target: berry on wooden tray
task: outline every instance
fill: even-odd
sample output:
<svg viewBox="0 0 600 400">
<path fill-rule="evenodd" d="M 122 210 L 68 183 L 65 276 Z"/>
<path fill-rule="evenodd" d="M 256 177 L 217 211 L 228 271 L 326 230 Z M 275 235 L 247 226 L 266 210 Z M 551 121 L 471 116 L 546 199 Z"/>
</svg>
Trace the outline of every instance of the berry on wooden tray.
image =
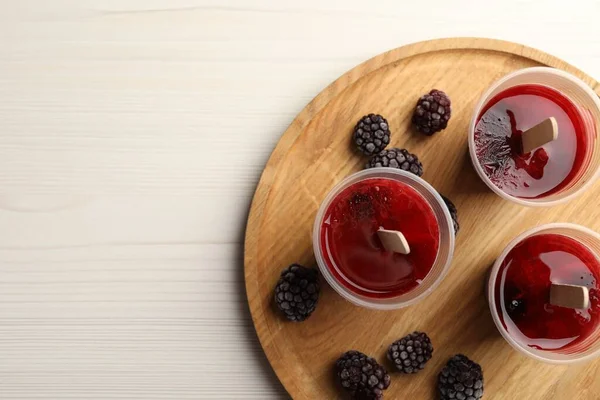
<svg viewBox="0 0 600 400">
<path fill-rule="evenodd" d="M 438 377 L 438 389 L 441 400 L 478 400 L 482 398 L 483 394 L 483 372 L 481 366 L 462 354 L 459 354 L 452 357 L 447 363 L 441 371 Z"/>
<path fill-rule="evenodd" d="M 373 155 L 383 150 L 390 142 L 390 136 L 391 134 L 387 120 L 383 116 L 376 114 L 369 114 L 360 119 L 354 129 L 353 139 L 359 151 L 367 155 Z"/>
<path fill-rule="evenodd" d="M 320 289 L 318 279 L 319 275 L 318 270 L 311 268 L 307 268 L 298 264 L 292 264 L 282 272 L 275 289 L 275 301 L 279 309 L 283 312 L 287 319 L 297 322 L 303 321 L 310 316 L 315 309 L 318 301 Z"/>
<path fill-rule="evenodd" d="M 416 155 L 411 153 L 407 149 L 394 148 L 387 150 L 383 150 L 371 158 L 366 165 L 365 168 L 389 167 L 399 169 L 410 172 L 420 177 L 423 175 L 423 166 Z"/>
<path fill-rule="evenodd" d="M 337 361 L 335 365 L 336 373 L 340 384 L 350 395 L 352 399 L 367 400 L 376 400 L 383 399 L 383 391 L 389 387 L 391 379 L 385 368 L 374 359 L 358 351 L 352 350 L 343 354 Z"/>
<path fill-rule="evenodd" d="M 429 336 L 425 333 L 416 331 L 396 341 L 388 348 L 387 357 L 399 371 L 408 374 L 416 373 L 423 369 L 426 363 L 431 359 L 433 351 L 433 346 Z"/>
<path fill-rule="evenodd" d="M 412 121 L 418 131 L 426 135 L 430 136 L 437 132 L 446 128 L 451 115 L 451 103 L 450 99 L 445 92 L 439 90 L 433 89 L 429 93 L 424 95 L 418 100 L 413 116 Z"/>
</svg>

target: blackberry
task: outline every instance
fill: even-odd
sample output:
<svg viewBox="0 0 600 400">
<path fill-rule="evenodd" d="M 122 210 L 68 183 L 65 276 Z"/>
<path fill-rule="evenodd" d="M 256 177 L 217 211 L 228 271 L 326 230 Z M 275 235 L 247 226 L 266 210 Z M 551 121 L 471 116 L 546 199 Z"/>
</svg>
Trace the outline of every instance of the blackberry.
<svg viewBox="0 0 600 400">
<path fill-rule="evenodd" d="M 449 97 L 442 91 L 434 89 L 429 92 L 430 93 L 423 95 L 418 101 L 412 119 L 413 124 L 416 126 L 417 130 L 429 136 L 446 128 L 451 115 L 451 102 Z"/>
<path fill-rule="evenodd" d="M 460 226 L 458 220 L 458 216 L 457 209 L 453 202 L 443 195 L 440 194 L 440 195 L 445 203 L 450 213 L 453 223 L 454 229 L 454 233 L 457 234 L 460 228 Z"/>
<path fill-rule="evenodd" d="M 372 157 L 364 168 L 387 167 L 395 168 L 411 172 L 418 176 L 423 176 L 423 167 L 417 156 L 405 149 L 391 148 L 392 149 L 382 151 Z"/>
<path fill-rule="evenodd" d="M 350 393 L 352 399 L 371 400 L 371 399 L 378 400 L 383 398 L 383 391 L 389 387 L 390 383 L 390 377 L 384 367 L 378 364 L 376 360 L 358 351 L 352 350 L 343 354 L 337 361 L 335 367 L 337 376 L 343 388 Z"/>
<path fill-rule="evenodd" d="M 477 400 L 482 398 L 483 394 L 483 374 L 481 366 L 462 354 L 458 354 L 451 358 L 441 371 L 438 377 L 438 389 L 441 400 Z"/>
<path fill-rule="evenodd" d="M 423 369 L 426 363 L 431 359 L 433 351 L 433 347 L 430 339 L 426 333 L 416 331 L 391 344 L 388 349 L 387 356 L 389 360 L 393 362 L 395 367 L 401 372 L 408 374 L 416 373 Z"/>
<path fill-rule="evenodd" d="M 308 318 L 315 309 L 318 301 L 320 289 L 318 279 L 318 271 L 313 268 L 307 268 L 297 264 L 292 264 L 282 272 L 279 280 L 275 288 L 275 301 L 278 307 L 290 321 L 300 322 Z"/>
<path fill-rule="evenodd" d="M 390 132 L 388 123 L 386 119 L 380 115 L 376 114 L 370 114 L 363 117 L 357 124 L 354 129 L 353 139 L 358 149 L 363 153 L 370 156 L 383 150 L 390 142 Z"/>
</svg>

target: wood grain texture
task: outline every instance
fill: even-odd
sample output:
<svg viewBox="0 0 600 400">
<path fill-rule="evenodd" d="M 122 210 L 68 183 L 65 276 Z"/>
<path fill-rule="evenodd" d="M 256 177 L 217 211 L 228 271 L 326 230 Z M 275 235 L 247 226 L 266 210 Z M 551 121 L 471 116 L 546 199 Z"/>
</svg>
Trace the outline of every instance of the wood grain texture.
<svg viewBox="0 0 600 400">
<path fill-rule="evenodd" d="M 386 398 L 424 399 L 432 397 L 436 374 L 449 357 L 458 352 L 467 354 L 482 365 L 486 375 L 485 392 L 490 399 L 600 398 L 600 383 L 593 378 L 600 372 L 600 361 L 569 367 L 540 364 L 517 353 L 503 340 L 493 324 L 483 292 L 485 273 L 501 250 L 515 235 L 540 223 L 562 221 L 581 223 L 596 230 L 600 229 L 600 213 L 596 207 L 588 207 L 600 194 L 600 186 L 566 205 L 549 209 L 524 208 L 504 201 L 489 190 L 472 169 L 467 148 L 467 131 L 475 103 L 490 84 L 505 74 L 520 68 L 543 65 L 562 69 L 578 76 L 600 93 L 598 82 L 572 66 L 543 52 L 517 44 L 486 39 L 444 39 L 413 44 L 382 54 L 352 69 L 320 93 L 298 116 L 282 137 L 268 162 L 255 194 L 248 222 L 245 251 L 246 287 L 254 323 L 263 347 L 276 373 L 290 394 L 296 399 L 337 398 L 338 392 L 333 382 L 332 365 L 342 352 L 355 348 L 382 360 L 388 344 L 414 330 L 424 330 L 431 335 L 436 351 L 426 370 L 414 377 L 395 376 Z M 311 318 L 302 324 L 287 323 L 272 308 L 272 289 L 282 268 L 293 262 L 314 265 L 311 235 L 314 218 L 321 201 L 333 185 L 351 173 L 361 169 L 365 161 L 352 150 L 350 132 L 358 119 L 370 111 L 387 116 L 392 133 L 391 146 L 404 147 L 418 154 L 424 165 L 424 178 L 457 205 L 461 225 L 451 271 L 437 290 L 418 305 L 396 311 L 380 312 L 354 307 L 325 285 L 319 307 Z M 411 132 L 410 120 L 416 99 L 431 88 L 443 89 L 453 100 L 453 115 L 447 130 L 430 138 Z"/>
<path fill-rule="evenodd" d="M 600 1 L 578 0 L 575 8 L 560 0 L 506 0 L 499 2 L 451 1 L 408 2 L 379 0 L 375 8 L 360 0 L 0 0 L 0 400 L 78 400 L 289 399 L 270 367 L 255 336 L 244 293 L 243 262 L 243 236 L 252 195 L 270 153 L 291 121 L 324 87 L 352 67 L 391 48 L 436 37 L 465 36 L 493 37 L 524 43 L 557 55 L 596 77 L 600 76 L 600 37 L 597 23 Z"/>
</svg>

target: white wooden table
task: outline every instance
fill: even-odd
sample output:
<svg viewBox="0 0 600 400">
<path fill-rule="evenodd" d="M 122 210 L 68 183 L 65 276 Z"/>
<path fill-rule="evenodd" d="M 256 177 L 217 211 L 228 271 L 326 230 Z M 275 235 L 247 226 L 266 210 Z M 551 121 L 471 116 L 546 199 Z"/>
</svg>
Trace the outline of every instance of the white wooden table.
<svg viewBox="0 0 600 400">
<path fill-rule="evenodd" d="M 596 0 L 570 2 L 549 0 L 485 2 L 479 1 L 378 1 L 268 0 L 0 0 L 0 399 L 271 399 L 287 397 L 262 354 L 248 314 L 243 282 L 242 245 L 247 210 L 262 168 L 281 133 L 306 103 L 332 80 L 356 64 L 383 51 L 415 41 L 444 36 L 486 36 L 521 42 L 560 56 L 594 76 L 600 78 L 600 3 Z"/>
</svg>

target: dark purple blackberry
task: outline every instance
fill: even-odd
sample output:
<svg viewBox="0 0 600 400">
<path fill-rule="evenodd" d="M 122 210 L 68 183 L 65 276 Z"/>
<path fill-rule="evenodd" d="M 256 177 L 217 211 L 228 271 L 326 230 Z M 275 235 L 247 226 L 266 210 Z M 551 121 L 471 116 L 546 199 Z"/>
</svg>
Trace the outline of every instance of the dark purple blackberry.
<svg viewBox="0 0 600 400">
<path fill-rule="evenodd" d="M 279 280 L 275 288 L 275 301 L 278 307 L 285 315 L 287 319 L 297 322 L 303 321 L 310 316 L 315 309 L 318 301 L 320 289 L 318 279 L 319 274 L 317 270 L 313 268 L 307 268 L 297 264 L 292 264 L 282 272 Z"/>
<path fill-rule="evenodd" d="M 417 156 L 405 149 L 391 148 L 392 149 L 382 151 L 372 157 L 364 168 L 387 167 L 395 168 L 411 172 L 418 176 L 423 176 L 423 167 Z"/>
<path fill-rule="evenodd" d="M 345 353 L 337 360 L 335 367 L 337 376 L 342 387 L 350 394 L 352 399 L 369 400 L 378 400 L 383 398 L 383 391 L 389 387 L 390 383 L 390 376 L 382 365 L 378 364 L 376 360 L 358 351 L 351 350 Z"/>
<path fill-rule="evenodd" d="M 457 234 L 460 228 L 459 221 L 458 223 L 458 218 L 457 209 L 453 202 L 443 195 L 440 194 L 440 195 L 444 201 L 450 213 L 453 223 L 454 229 L 454 233 Z"/>
<path fill-rule="evenodd" d="M 353 139 L 358 149 L 363 153 L 370 156 L 383 150 L 390 142 L 390 132 L 388 123 L 386 119 L 380 115 L 376 114 L 370 114 L 363 117 L 357 124 L 354 129 Z"/>
<path fill-rule="evenodd" d="M 451 102 L 449 97 L 442 91 L 434 89 L 429 92 L 430 93 L 423 95 L 418 101 L 412 119 L 413 124 L 416 126 L 417 130 L 429 136 L 446 128 L 451 115 Z"/>
<path fill-rule="evenodd" d="M 426 333 L 416 331 L 396 341 L 388 348 L 387 357 L 399 371 L 408 374 L 416 373 L 423 369 L 426 363 L 431 359 L 433 351 L 433 347 L 430 339 Z"/>
<path fill-rule="evenodd" d="M 438 389 L 441 400 L 478 400 L 482 398 L 483 394 L 483 374 L 481 366 L 462 354 L 458 354 L 451 358 L 441 371 L 438 377 Z"/>
</svg>

